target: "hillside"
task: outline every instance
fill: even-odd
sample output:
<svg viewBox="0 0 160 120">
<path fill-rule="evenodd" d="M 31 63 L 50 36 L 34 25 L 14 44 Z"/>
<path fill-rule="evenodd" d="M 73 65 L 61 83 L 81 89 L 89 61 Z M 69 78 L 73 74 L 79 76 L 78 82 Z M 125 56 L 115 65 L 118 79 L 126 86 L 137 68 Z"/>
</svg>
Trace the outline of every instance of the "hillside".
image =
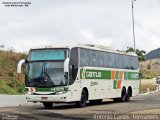
<svg viewBox="0 0 160 120">
<path fill-rule="evenodd" d="M 145 55 L 145 59 L 147 60 L 151 59 L 160 58 L 160 48 L 153 50 L 149 52 L 149 53 Z"/>
<path fill-rule="evenodd" d="M 160 58 L 156 58 L 154 59 L 149 60 L 141 62 L 140 63 L 141 70 L 142 76 L 142 78 L 146 79 L 150 79 L 156 77 L 156 76 L 160 76 Z"/>
<path fill-rule="evenodd" d="M 24 93 L 24 75 L 18 75 L 16 72 L 16 67 L 19 60 L 23 58 L 26 58 L 26 54 L 21 53 L 17 53 L 10 51 L 0 51 L 0 94 L 19 94 Z"/>
</svg>

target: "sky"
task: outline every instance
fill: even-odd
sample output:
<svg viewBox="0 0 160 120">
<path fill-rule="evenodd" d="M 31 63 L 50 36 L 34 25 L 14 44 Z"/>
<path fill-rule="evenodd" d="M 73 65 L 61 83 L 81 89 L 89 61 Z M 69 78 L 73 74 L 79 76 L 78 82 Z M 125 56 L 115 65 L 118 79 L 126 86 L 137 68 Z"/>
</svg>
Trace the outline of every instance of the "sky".
<svg viewBox="0 0 160 120">
<path fill-rule="evenodd" d="M 4 45 L 7 50 L 11 48 L 21 52 L 28 51 L 30 48 L 42 45 L 51 45 L 55 46 L 59 45 L 82 44 L 95 44 L 107 46 L 112 48 L 116 50 L 125 50 L 129 47 L 133 47 L 134 44 L 132 26 L 132 10 L 131 6 L 132 4 L 131 0 L 16 0 L 22 2 L 32 2 L 28 7 L 5 7 L 5 3 L 4 5 L 3 2 L 15 2 L 15 0 L 4 0 L 0 0 L 0 45 Z M 144 50 L 147 52 L 160 47 L 160 0 L 136 0 L 134 3 L 135 34 L 136 46 L 137 49 Z"/>
</svg>

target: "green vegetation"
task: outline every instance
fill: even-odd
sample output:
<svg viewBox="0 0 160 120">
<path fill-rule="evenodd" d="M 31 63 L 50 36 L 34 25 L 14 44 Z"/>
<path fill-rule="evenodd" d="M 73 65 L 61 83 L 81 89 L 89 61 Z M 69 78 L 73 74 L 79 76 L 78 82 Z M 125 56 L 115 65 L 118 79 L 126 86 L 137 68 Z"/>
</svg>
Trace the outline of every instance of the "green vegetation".
<svg viewBox="0 0 160 120">
<path fill-rule="evenodd" d="M 17 64 L 20 59 L 26 58 L 26 54 L 21 53 L 17 53 L 10 51 L 0 51 L 0 94 L 24 94 L 24 75 L 18 75 L 16 72 L 16 68 Z"/>
<path fill-rule="evenodd" d="M 146 70 L 141 70 L 141 73 L 142 77 L 141 75 L 142 79 L 151 79 L 157 76 L 160 76 L 160 71 Z"/>
<path fill-rule="evenodd" d="M 147 51 L 136 49 L 136 51 L 131 47 L 127 47 L 126 53 L 127 52 L 136 52 L 137 56 L 138 54 L 138 58 L 140 61 L 144 61 L 145 60 L 144 55 L 146 52 Z"/>
<path fill-rule="evenodd" d="M 148 71 L 149 70 L 151 70 L 151 65 L 149 63 L 147 66 Z"/>
</svg>

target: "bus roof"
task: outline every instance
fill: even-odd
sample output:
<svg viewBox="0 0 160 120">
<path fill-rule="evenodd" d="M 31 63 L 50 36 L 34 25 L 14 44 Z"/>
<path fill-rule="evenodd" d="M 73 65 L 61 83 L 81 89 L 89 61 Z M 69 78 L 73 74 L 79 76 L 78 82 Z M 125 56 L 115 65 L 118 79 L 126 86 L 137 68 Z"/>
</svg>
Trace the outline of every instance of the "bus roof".
<svg viewBox="0 0 160 120">
<path fill-rule="evenodd" d="M 72 48 L 76 48 L 75 47 L 88 49 L 101 51 L 108 52 L 116 53 L 121 54 L 129 55 L 134 56 L 138 56 L 134 53 L 136 52 L 130 52 L 118 51 L 106 46 L 101 45 L 87 44 L 80 44 L 76 45 L 70 45 L 66 46 L 68 45 L 58 46 L 49 45 L 43 46 L 39 46 L 29 49 L 32 50 L 40 49 L 55 48 L 65 48 L 63 49 L 67 48 L 71 50 Z"/>
</svg>

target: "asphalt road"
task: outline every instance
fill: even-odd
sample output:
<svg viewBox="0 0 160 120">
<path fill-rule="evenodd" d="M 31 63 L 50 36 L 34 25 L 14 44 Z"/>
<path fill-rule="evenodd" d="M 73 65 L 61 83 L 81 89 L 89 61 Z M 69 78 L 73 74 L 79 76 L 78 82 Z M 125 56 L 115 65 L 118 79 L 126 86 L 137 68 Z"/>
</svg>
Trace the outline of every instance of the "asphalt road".
<svg viewBox="0 0 160 120">
<path fill-rule="evenodd" d="M 56 104 L 50 109 L 45 109 L 42 104 L 25 104 L 15 107 L 0 107 L 0 119 L 2 119 L 6 120 L 7 117 L 13 120 L 41 120 L 86 120 L 90 119 L 97 120 L 118 120 L 125 119 L 123 120 L 130 119 L 139 120 L 144 119 L 142 120 L 147 120 L 146 117 L 150 120 L 159 120 L 160 118 L 160 91 L 147 95 L 143 95 L 137 96 L 132 98 L 131 101 L 123 103 L 118 103 L 114 102 L 111 100 L 103 101 L 103 103 L 99 105 L 92 105 L 88 103 L 86 107 L 82 108 L 78 108 L 73 104 Z"/>
</svg>

